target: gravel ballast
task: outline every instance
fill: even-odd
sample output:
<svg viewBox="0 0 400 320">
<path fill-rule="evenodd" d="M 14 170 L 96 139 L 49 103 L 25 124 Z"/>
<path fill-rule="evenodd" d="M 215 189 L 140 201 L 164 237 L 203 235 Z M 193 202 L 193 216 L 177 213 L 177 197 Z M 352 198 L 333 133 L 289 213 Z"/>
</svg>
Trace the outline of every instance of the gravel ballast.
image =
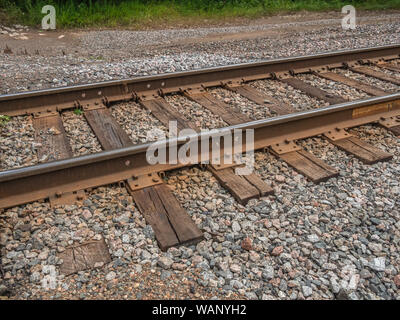
<svg viewBox="0 0 400 320">
<path fill-rule="evenodd" d="M 300 79 L 331 94 L 337 96 L 339 96 L 347 100 L 352 101 L 361 99 L 365 99 L 370 97 L 368 94 L 348 86 L 344 84 L 326 79 L 310 74 L 305 74 L 297 77 Z"/>
<path fill-rule="evenodd" d="M 74 155 L 75 156 L 80 156 L 84 155 L 98 152 L 102 151 L 101 146 L 95 135 L 91 129 L 85 118 L 83 114 L 77 114 L 71 111 L 67 111 L 62 113 L 62 119 L 65 130 Z"/>
<path fill-rule="evenodd" d="M 194 167 L 166 173 L 164 180 L 196 225 L 204 234 L 205 239 L 195 245 L 172 248 L 165 253 L 159 249 L 152 228 L 148 225 L 125 188 L 115 184 L 90 190 L 82 205 L 64 205 L 51 208 L 47 201 L 32 203 L 0 211 L 0 270 L 0 294 L 16 299 L 267 299 L 399 299 L 400 277 L 400 196 L 400 140 L 387 130 L 371 125 L 351 129 L 358 137 L 394 155 L 391 161 L 366 165 L 319 137 L 300 140 L 297 144 L 340 171 L 340 176 L 319 184 L 314 184 L 268 152 L 255 152 L 255 172 L 274 189 L 276 194 L 251 201 L 245 206 L 238 204 L 227 190 L 221 186 L 209 171 Z M 282 37 L 263 36 L 243 40 L 201 41 L 195 44 L 185 42 L 185 37 L 204 36 L 204 30 L 147 32 L 123 31 L 89 31 L 61 57 L 54 48 L 45 56 L 38 56 L 0 53 L 0 74 L 5 80 L 0 83 L 2 93 L 111 79 L 251 61 L 260 59 L 399 42 L 399 15 L 382 15 L 374 22 L 361 25 L 354 31 L 344 31 L 328 20 L 308 29 L 282 32 Z M 2 169 L 38 163 L 35 157 L 34 131 L 29 117 L 13 117 L 1 130 Z M 65 277 L 59 273 L 60 260 L 57 255 L 73 245 L 104 237 L 113 261 L 101 267 Z M 155 133 L 167 133 L 168 129 L 135 102 L 112 105 L 111 112 L 135 144 L 155 140 Z M 251 85 L 300 111 L 326 106 L 326 102 L 315 99 L 277 80 L 261 80 Z M 75 155 L 99 152 L 101 148 L 83 117 L 68 110 L 61 115 Z M 188 119 L 197 121 L 201 128 L 215 128 L 227 125 L 223 121 L 192 101 L 178 95 L 166 95 L 167 101 Z M 254 119 L 271 116 L 265 107 L 256 105 L 225 89 L 213 89 L 209 91 Z M 327 91 L 332 90 L 351 100 L 363 98 L 367 95 L 336 83 L 307 75 L 300 78 Z M 232 27 L 209 29 L 208 33 L 266 30 L 269 26 L 248 26 L 237 29 Z M 381 87 L 381 81 L 365 79 L 369 84 Z M 51 278 L 54 288 L 46 290 L 45 284 Z M 142 51 L 135 40 L 150 47 Z M 170 43 L 171 39 L 179 39 L 183 44 Z"/>
<path fill-rule="evenodd" d="M 222 119 L 222 118 L 211 113 L 208 109 L 193 101 L 179 94 L 165 96 L 165 100 L 179 112 L 182 113 L 186 120 L 193 122 L 198 127 L 202 129 L 215 129 L 227 126 L 227 125 Z"/>
<path fill-rule="evenodd" d="M 151 229 L 146 223 L 125 190 L 118 187 L 96 188 L 82 206 L 63 206 L 50 211 L 47 204 L 36 203 L 7 210 L 2 216 L 5 227 L 5 254 L 2 260 L 6 281 L 13 283 L 24 284 L 23 298 L 35 298 L 43 295 L 37 282 L 45 276 L 48 265 L 57 265 L 56 252 L 73 243 L 104 236 L 109 245 L 113 260 L 104 270 L 84 272 L 77 276 L 58 276 L 58 287 L 51 295 L 72 296 L 68 289 L 74 282 L 75 296 L 87 293 L 87 278 L 99 278 L 99 274 L 116 273 L 121 282 L 115 281 L 106 286 L 125 286 L 127 267 L 134 264 L 164 269 L 179 276 L 182 270 L 189 272 L 196 284 L 224 296 L 235 293 L 247 298 L 268 299 L 278 298 L 291 299 L 334 299 L 339 293 L 351 299 L 388 299 L 399 298 L 394 278 L 399 272 L 397 244 L 399 240 L 398 215 L 398 197 L 392 197 L 400 192 L 397 176 L 400 170 L 398 159 L 400 144 L 397 138 L 382 129 L 366 126 L 355 130 L 361 138 L 396 155 L 391 162 L 366 166 L 320 138 L 306 139 L 300 143 L 304 148 L 340 170 L 340 177 L 315 185 L 270 154 L 256 153 L 256 172 L 274 188 L 276 195 L 251 201 L 245 206 L 239 205 L 225 189 L 221 187 L 209 172 L 193 168 L 167 173 L 166 181 L 195 223 L 204 232 L 205 240 L 194 246 L 169 249 L 167 253 L 160 252 Z M 245 238 L 252 244 L 245 250 L 242 245 Z M 119 297 L 129 294 L 122 290 Z M 109 283 L 107 278 L 100 283 Z M 25 274 L 31 275 L 28 281 Z"/>
<path fill-rule="evenodd" d="M 133 144 L 140 144 L 155 141 L 159 138 L 168 136 L 168 129 L 149 112 L 134 102 L 129 102 L 127 103 L 121 103 L 116 105 L 111 108 L 111 113 L 118 123 L 129 136 Z"/>
<path fill-rule="evenodd" d="M 217 88 L 211 92 L 217 99 L 221 100 L 225 103 L 232 107 L 232 111 L 237 110 L 248 117 L 248 118 L 252 120 L 256 120 L 268 118 L 272 116 L 270 111 L 267 106 L 259 105 L 244 97 L 239 94 L 226 89 Z"/>
<path fill-rule="evenodd" d="M 370 77 L 359 73 L 353 72 L 349 70 L 337 69 L 337 73 L 338 73 L 355 80 L 371 85 L 373 87 L 375 87 L 387 92 L 388 94 L 398 92 L 400 88 L 398 85 L 386 81 L 378 80 L 380 79 Z"/>
<path fill-rule="evenodd" d="M 329 103 L 316 98 L 311 97 L 300 91 L 283 82 L 278 81 L 274 80 L 261 80 L 250 83 L 251 86 L 257 89 L 266 94 L 271 96 L 281 102 L 292 107 L 296 111 L 300 111 L 311 110 L 317 108 L 323 107 L 329 105 Z"/>
<path fill-rule="evenodd" d="M 10 119 L 10 121 L 0 126 L 0 136 L 1 140 L 0 147 L 0 164 L 1 162 L 0 170 L 4 170 L 38 164 L 36 149 L 40 146 L 35 143 L 35 131 L 32 122 L 32 118 L 29 116 L 18 116 Z"/>
</svg>

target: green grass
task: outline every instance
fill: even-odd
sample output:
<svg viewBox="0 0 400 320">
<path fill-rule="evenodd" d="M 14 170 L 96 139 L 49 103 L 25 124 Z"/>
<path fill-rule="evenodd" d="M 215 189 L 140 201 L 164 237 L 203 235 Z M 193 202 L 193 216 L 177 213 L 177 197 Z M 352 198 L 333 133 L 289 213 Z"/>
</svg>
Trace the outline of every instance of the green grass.
<svg viewBox="0 0 400 320">
<path fill-rule="evenodd" d="M 0 115 L 0 126 L 2 126 L 9 122 L 11 118 L 8 116 L 4 115 Z"/>
<path fill-rule="evenodd" d="M 0 0 L 0 22 L 5 23 L 21 23 L 32 26 L 40 27 L 42 17 L 41 8 L 48 3 L 55 6 L 57 14 L 57 28 L 86 27 L 109 27 L 128 26 L 136 28 L 147 26 L 156 27 L 160 25 L 179 23 L 192 24 L 206 19 L 211 20 L 217 20 L 241 17 L 250 18 L 256 18 L 280 12 L 293 12 L 302 10 L 315 11 L 340 10 L 344 5 L 351 4 L 358 9 L 400 9 L 400 0 L 260 0 L 133 0 L 87 0 L 83 1 L 73 0 Z"/>
<path fill-rule="evenodd" d="M 81 109 L 77 108 L 75 109 L 74 110 L 74 114 L 78 115 L 82 115 L 83 113 L 83 111 Z"/>
</svg>

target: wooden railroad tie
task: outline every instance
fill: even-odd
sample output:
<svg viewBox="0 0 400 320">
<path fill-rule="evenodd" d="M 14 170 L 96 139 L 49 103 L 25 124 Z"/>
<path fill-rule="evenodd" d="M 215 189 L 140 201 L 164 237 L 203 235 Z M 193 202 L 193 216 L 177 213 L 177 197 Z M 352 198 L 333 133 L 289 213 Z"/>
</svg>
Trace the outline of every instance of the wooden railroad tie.
<svg viewBox="0 0 400 320">
<path fill-rule="evenodd" d="M 46 112 L 34 114 L 33 119 L 33 126 L 35 130 L 35 141 L 39 146 L 37 150 L 37 154 L 39 161 L 45 162 L 70 158 L 73 156 L 72 149 L 66 134 L 60 114 L 56 111 Z M 69 192 L 65 193 L 59 192 L 49 197 L 50 205 L 53 207 L 60 204 L 72 204 L 80 201 L 84 199 L 86 193 L 82 190 L 74 192 Z"/>
<path fill-rule="evenodd" d="M 197 227 L 172 193 L 156 173 L 146 175 L 129 179 L 126 182 L 127 189 L 132 196 L 139 210 L 145 218 L 146 222 L 152 226 L 156 238 L 160 247 L 164 251 L 173 246 L 191 243 L 195 243 L 201 240 L 203 236 L 201 231 Z M 108 110 L 104 108 L 85 111 L 85 116 L 100 142 L 104 150 L 109 150 L 133 145 L 127 133 L 122 129 Z M 163 98 L 158 98 L 157 102 L 153 101 L 152 106 L 161 104 L 165 106 Z M 145 103 L 149 106 L 149 100 Z"/>
<path fill-rule="evenodd" d="M 400 116 L 396 116 L 396 117 L 383 118 L 379 121 L 379 125 L 390 131 L 395 135 L 399 137 L 400 137 Z"/>
<path fill-rule="evenodd" d="M 361 140 L 349 133 L 342 129 L 330 131 L 324 134 L 325 138 L 330 142 L 335 145 L 340 149 L 354 156 L 359 159 L 366 164 L 373 164 L 377 162 L 390 160 L 393 156 L 393 155 L 383 151 L 381 149 L 377 148 L 366 142 Z"/>
<path fill-rule="evenodd" d="M 133 145 L 133 144 L 129 137 L 126 133 L 117 122 L 108 109 L 104 106 L 100 108 L 92 109 L 85 110 L 84 114 L 89 124 L 96 136 L 101 145 L 104 150 L 109 150 L 121 148 Z"/>
<path fill-rule="evenodd" d="M 396 65 L 390 62 L 386 62 L 382 63 L 379 63 L 373 64 L 380 68 L 384 68 L 388 70 L 396 72 L 400 72 L 400 66 L 398 65 Z"/>
<path fill-rule="evenodd" d="M 357 67 L 351 67 L 348 69 L 354 72 L 362 74 L 367 76 L 374 77 L 383 81 L 389 82 L 398 85 L 400 85 L 400 79 L 389 75 L 383 72 L 374 70 L 369 67 L 364 66 L 361 66 Z"/>
<path fill-rule="evenodd" d="M 256 199 L 273 193 L 273 189 L 262 180 L 259 176 L 254 173 L 252 173 L 245 175 L 236 174 L 235 168 L 238 164 L 233 164 L 231 165 L 209 165 L 208 168 L 211 172 L 221 184 L 221 185 L 227 189 L 238 202 L 244 205 L 251 199 Z M 198 103 L 209 110 L 213 113 L 220 116 L 224 121 L 230 125 L 233 125 L 251 121 L 247 116 L 216 98 L 211 94 L 200 88 L 197 89 L 185 90 L 184 95 L 190 99 Z"/>
<path fill-rule="evenodd" d="M 287 77 L 279 79 L 279 80 L 305 93 L 309 96 L 315 98 L 325 101 L 332 105 L 347 102 L 347 100 L 339 96 L 331 94 L 325 91 L 311 85 L 305 82 L 300 79 L 293 77 Z"/>
<path fill-rule="evenodd" d="M 271 112 L 280 115 L 289 114 L 293 112 L 293 108 L 287 104 L 283 103 L 276 99 L 272 96 L 262 92 L 256 89 L 249 85 L 245 84 L 225 84 L 225 88 L 237 93 L 250 100 L 260 105 L 267 106 Z"/>
<path fill-rule="evenodd" d="M 189 128 L 199 132 L 200 130 L 193 122 L 189 121 L 183 117 L 181 113 L 179 112 L 166 101 L 163 97 L 156 95 L 152 95 L 150 96 L 145 96 L 139 97 L 139 102 L 144 108 L 148 110 L 162 123 L 168 128 L 171 121 L 177 121 L 177 129 L 181 130 Z"/>
<path fill-rule="evenodd" d="M 165 251 L 169 248 L 174 246 L 194 244 L 203 239 L 203 235 L 172 193 L 170 189 L 165 184 L 158 181 L 154 181 L 154 185 L 139 189 L 137 183 L 132 179 L 128 179 L 127 183 L 127 187 L 135 202 L 138 208 L 143 215 L 147 223 L 151 225 L 161 250 Z"/>
<path fill-rule="evenodd" d="M 311 180 L 312 182 L 317 183 L 325 181 L 333 177 L 338 176 L 339 172 L 334 168 L 330 166 L 310 153 L 304 150 L 299 146 L 292 141 L 276 144 L 270 147 L 271 151 L 278 157 L 287 163 L 291 166 L 296 170 Z"/>
<path fill-rule="evenodd" d="M 318 76 L 332 81 L 337 82 L 344 84 L 348 86 L 364 92 L 372 96 L 383 96 L 388 94 L 388 93 L 380 89 L 359 81 L 342 75 L 334 72 L 323 72 L 321 73 L 316 73 L 314 74 Z"/>
<path fill-rule="evenodd" d="M 258 198 L 272 193 L 274 191 L 256 175 L 254 173 L 247 176 L 236 175 L 233 168 L 225 168 L 222 170 L 217 166 L 209 166 L 209 169 L 223 186 L 229 190 L 239 203 L 246 204 L 251 198 Z M 231 125 L 251 121 L 251 120 L 239 112 L 235 113 L 230 106 L 224 103 L 202 89 L 190 90 L 183 92 L 185 96 L 205 107 L 215 114 L 219 115 L 226 122 Z M 192 122 L 184 120 L 179 113 L 174 110 L 163 98 L 156 95 L 151 95 L 139 100 L 142 105 L 148 109 L 161 121 L 167 125 L 169 121 L 176 120 L 178 123 L 178 129 L 189 128 L 200 131 Z"/>
<path fill-rule="evenodd" d="M 220 116 L 227 124 L 232 125 L 240 124 L 253 121 L 245 115 L 241 113 L 241 111 L 234 108 L 223 102 L 215 97 L 210 93 L 201 88 L 196 89 L 192 89 L 184 90 L 183 93 L 186 97 L 197 103 L 201 105 L 210 111 L 214 114 Z"/>
<path fill-rule="evenodd" d="M 43 113 L 38 113 L 33 115 L 33 126 L 35 130 L 35 142 L 37 142 L 39 146 L 37 150 L 37 154 L 40 162 L 44 157 L 46 162 L 49 161 L 65 159 L 72 157 L 72 149 L 70 145 L 59 112 L 45 112 Z"/>
<path fill-rule="evenodd" d="M 252 173 L 245 175 L 241 175 L 234 170 L 240 167 L 236 165 L 228 166 L 209 165 L 208 168 L 211 172 L 221 184 L 221 185 L 227 189 L 240 204 L 245 205 L 251 199 L 257 199 L 264 196 L 269 195 L 274 193 L 273 189 L 267 184 L 256 174 Z"/>
</svg>

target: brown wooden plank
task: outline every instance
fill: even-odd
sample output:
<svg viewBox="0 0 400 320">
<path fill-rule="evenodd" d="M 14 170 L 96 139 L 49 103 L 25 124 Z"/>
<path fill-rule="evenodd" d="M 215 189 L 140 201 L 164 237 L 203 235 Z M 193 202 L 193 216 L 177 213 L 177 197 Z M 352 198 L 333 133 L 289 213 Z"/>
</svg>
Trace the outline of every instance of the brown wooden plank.
<svg viewBox="0 0 400 320">
<path fill-rule="evenodd" d="M 165 250 L 172 246 L 198 240 L 202 237 L 201 233 L 168 189 L 164 186 L 153 186 L 135 191 L 130 190 L 128 183 L 128 189 L 132 195 L 135 202 L 147 221 L 152 227 L 161 249 Z M 105 150 L 124 147 L 133 144 L 128 136 L 122 129 L 112 116 L 108 109 L 103 108 L 86 111 L 85 115 L 89 123 Z M 75 264 L 81 265 L 85 263 L 83 257 L 75 261 Z M 168 118 L 172 115 L 167 114 Z M 160 104 L 156 103 L 157 107 Z"/>
<path fill-rule="evenodd" d="M 377 71 L 370 68 L 368 67 L 362 66 L 360 67 L 354 67 L 350 68 L 350 70 L 358 73 L 372 77 L 374 77 L 383 81 L 385 81 L 398 85 L 400 85 L 400 79 L 391 76 L 383 72 Z"/>
<path fill-rule="evenodd" d="M 178 200 L 174 196 L 169 188 L 164 184 L 160 184 L 153 187 L 157 193 L 159 198 L 163 205 L 168 216 L 169 221 L 176 234 L 180 244 L 189 244 L 195 243 L 199 241 L 203 238 L 203 234 L 198 228 L 190 217 L 182 207 Z"/>
<path fill-rule="evenodd" d="M 248 175 L 243 175 L 242 177 L 246 179 L 251 185 L 258 189 L 261 198 L 262 197 L 274 193 L 274 191 L 271 186 L 266 184 L 257 174 L 253 173 L 252 173 Z"/>
<path fill-rule="evenodd" d="M 58 113 L 48 116 L 34 117 L 33 124 L 35 131 L 35 141 L 40 145 L 37 151 L 39 161 L 44 162 L 63 159 L 72 157 L 73 153 L 66 134 L 60 115 Z"/>
<path fill-rule="evenodd" d="M 168 248 L 179 244 L 180 242 L 174 228 L 169 220 L 169 216 L 160 197 L 154 185 L 137 191 L 132 191 L 128 188 L 136 204 L 148 223 L 152 226 L 157 240 L 162 250 L 167 250 Z M 103 108 L 84 112 L 89 123 L 105 150 L 124 147 L 133 144 L 128 136 L 115 120 L 107 109 Z M 76 263 L 84 263 L 78 260 Z M 164 114 L 170 117 L 166 112 Z M 166 109 L 160 109 L 163 111 Z"/>
<path fill-rule="evenodd" d="M 128 188 L 138 208 L 144 216 L 146 220 L 152 227 L 161 250 L 165 251 L 170 247 L 179 245 L 196 243 L 203 238 L 203 234 L 197 227 L 189 216 L 182 207 L 179 202 L 165 184 L 159 184 L 139 190 L 133 191 Z"/>
<path fill-rule="evenodd" d="M 84 246 L 80 246 L 73 249 L 75 266 L 76 270 L 79 271 L 84 270 L 88 268 L 88 262 L 86 259 L 86 255 L 88 252 L 88 251 Z"/>
<path fill-rule="evenodd" d="M 393 117 L 391 118 L 385 119 L 381 119 L 378 123 L 380 126 L 386 129 L 394 134 L 394 135 L 399 136 L 400 136 L 400 117 Z"/>
<path fill-rule="evenodd" d="M 395 126 L 387 128 L 386 129 L 390 131 L 395 135 L 399 137 L 400 137 L 400 125 L 396 126 Z"/>
<path fill-rule="evenodd" d="M 177 121 L 177 126 L 178 130 L 181 130 L 189 128 L 199 132 L 201 130 L 192 122 L 187 120 L 162 97 L 159 97 L 154 99 L 148 100 L 140 100 L 140 104 L 150 111 L 154 116 L 168 128 L 170 121 Z"/>
<path fill-rule="evenodd" d="M 386 63 L 382 64 L 378 63 L 380 64 L 375 64 L 377 67 L 382 68 L 396 72 L 400 72 L 400 66 L 398 65 L 396 65 L 392 63 Z"/>
<path fill-rule="evenodd" d="M 359 139 L 355 137 L 350 137 L 342 139 L 335 141 L 328 139 L 331 143 L 337 146 L 344 151 L 353 155 L 364 163 L 369 164 L 373 164 L 380 161 L 386 161 L 392 159 L 393 155 L 385 152 L 380 149 L 375 147 L 370 144 Z"/>
<path fill-rule="evenodd" d="M 143 189 L 135 191 L 130 191 L 134 201 L 140 211 L 143 215 L 147 223 L 152 226 L 154 233 L 161 250 L 165 251 L 170 247 L 178 245 L 179 241 L 176 234 L 169 221 L 168 216 L 164 208 L 161 203 L 157 193 L 154 189 L 154 187 L 148 187 Z"/>
<path fill-rule="evenodd" d="M 323 73 L 317 73 L 315 74 L 319 76 L 326 79 L 345 84 L 346 85 L 367 93 L 373 96 L 383 96 L 389 94 L 384 91 L 375 87 L 371 86 L 367 84 L 339 74 L 332 72 L 325 72 Z"/>
<path fill-rule="evenodd" d="M 347 102 L 347 100 L 339 96 L 334 95 L 327 92 L 311 85 L 299 79 L 292 77 L 291 78 L 287 78 L 281 79 L 279 80 L 281 81 L 288 84 L 293 87 L 304 92 L 305 93 L 310 96 L 313 97 L 326 101 L 331 104 L 338 104 L 342 103 Z"/>
<path fill-rule="evenodd" d="M 58 257 L 63 260 L 62 264 L 60 266 L 60 273 L 66 275 L 72 274 L 76 272 L 77 272 L 78 268 L 77 269 L 72 248 L 69 248 L 62 252 L 63 253 L 58 254 Z"/>
<path fill-rule="evenodd" d="M 104 150 L 108 150 L 121 148 L 133 145 L 133 144 L 126 132 L 120 126 L 107 108 L 100 108 L 98 109 L 85 111 L 85 116 L 90 126 L 98 139 Z"/>
<path fill-rule="evenodd" d="M 290 114 L 294 111 L 292 107 L 288 105 L 281 102 L 273 97 L 254 88 L 248 85 L 244 84 L 239 86 L 235 86 L 227 85 L 226 88 L 241 95 L 254 102 L 258 104 L 267 106 L 271 112 L 275 113 L 278 115 Z"/>
<path fill-rule="evenodd" d="M 103 238 L 102 240 L 97 240 L 89 241 L 80 245 L 68 248 L 63 252 L 58 254 L 58 257 L 64 261 L 60 266 L 60 272 L 65 275 L 72 274 L 81 271 L 98 267 L 110 262 L 111 261 L 111 257 L 109 253 L 108 248 Z"/>
<path fill-rule="evenodd" d="M 103 264 L 107 263 L 111 261 L 111 257 L 107 246 L 104 239 L 97 241 L 90 241 L 86 243 L 75 248 L 74 253 L 75 259 L 80 251 L 82 257 L 83 256 L 86 263 L 86 268 L 94 268 L 98 264 Z M 77 249 L 81 249 L 78 252 Z"/>
<path fill-rule="evenodd" d="M 273 189 L 269 186 L 259 177 L 253 173 L 249 175 L 243 175 L 243 176 L 235 174 L 235 168 L 227 168 L 219 170 L 214 169 L 212 166 L 208 166 L 210 170 L 223 187 L 227 188 L 238 202 L 244 205 L 251 199 L 259 198 L 268 194 L 273 194 Z"/>
<path fill-rule="evenodd" d="M 338 175 L 339 173 L 336 169 L 330 166 L 310 153 L 309 153 L 304 150 L 299 150 L 282 154 L 277 156 L 286 162 L 296 170 L 308 178 L 315 183 L 318 183 L 329 179 Z"/>
<path fill-rule="evenodd" d="M 216 115 L 220 116 L 224 121 L 230 125 L 234 125 L 248 122 L 252 120 L 245 115 L 241 113 L 241 112 L 219 100 L 209 93 L 206 92 L 202 93 L 190 93 L 184 92 L 185 96 L 203 106 L 209 110 Z"/>
<path fill-rule="evenodd" d="M 215 170 L 210 167 L 210 170 L 220 183 L 223 187 L 227 188 L 237 201 L 242 204 L 246 204 L 250 199 L 259 198 L 260 194 L 257 188 L 253 186 L 245 179 L 241 176 L 235 174 L 232 168 L 228 168 L 220 170 Z"/>
</svg>

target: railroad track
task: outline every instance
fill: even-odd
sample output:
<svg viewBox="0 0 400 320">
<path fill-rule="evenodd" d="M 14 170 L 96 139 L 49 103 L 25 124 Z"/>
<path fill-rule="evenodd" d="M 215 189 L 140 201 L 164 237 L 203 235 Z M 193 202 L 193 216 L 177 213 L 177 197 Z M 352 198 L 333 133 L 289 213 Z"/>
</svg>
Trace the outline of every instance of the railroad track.
<svg viewBox="0 0 400 320">
<path fill-rule="evenodd" d="M 344 75 L 340 71 L 345 70 L 400 87 L 400 45 L 395 45 L 290 58 L 146 77 L 0 96 L 0 114 L 12 116 L 31 115 L 36 132 L 54 132 L 47 135 L 36 135 L 39 155 L 49 155 L 54 161 L 0 172 L 0 208 L 4 209 L 35 201 L 49 199 L 51 205 L 83 201 L 86 190 L 103 185 L 118 183 L 126 186 L 138 208 L 152 227 L 162 251 L 180 244 L 193 243 L 202 239 L 202 233 L 197 227 L 162 180 L 163 172 L 210 160 L 206 167 L 229 192 L 241 203 L 273 193 L 271 186 L 255 173 L 246 175 L 234 174 L 238 163 L 228 164 L 214 162 L 209 145 L 205 148 L 201 141 L 221 138 L 220 158 L 233 153 L 232 142 L 228 143 L 222 137 L 242 128 L 242 150 L 268 150 L 315 183 L 327 180 L 340 174 L 337 169 L 328 165 L 296 144 L 297 140 L 320 135 L 339 148 L 356 157 L 367 164 L 390 160 L 393 156 L 363 141 L 349 132 L 349 128 L 371 123 L 375 123 L 391 131 L 396 135 L 400 135 L 400 92 L 387 90 Z M 199 152 L 191 164 L 181 163 L 149 164 L 146 158 L 146 152 L 152 143 L 134 145 L 128 135 L 112 115 L 108 107 L 123 101 L 135 101 L 168 128 L 170 121 L 176 121 L 179 130 L 189 128 L 198 133 L 170 138 L 164 147 L 168 156 L 174 145 L 181 146 L 193 138 L 199 138 L 197 144 Z M 63 111 L 77 108 L 81 110 L 104 151 L 74 158 L 60 115 Z M 255 81 L 266 80 L 285 83 L 309 96 L 327 102 L 329 106 L 296 113 L 293 107 L 250 85 Z M 169 104 L 166 98 L 172 95 L 180 95 L 194 101 L 228 125 L 221 130 L 213 133 L 200 131 L 198 125 Z M 216 87 L 231 91 L 266 109 L 276 116 L 254 121 L 244 113 L 211 94 L 209 90 Z M 320 79 L 326 79 L 355 89 L 368 95 L 367 99 L 349 101 L 343 97 L 310 84 L 300 77 L 310 74 Z M 250 142 L 245 133 L 247 129 L 254 129 L 254 140 Z"/>
</svg>

